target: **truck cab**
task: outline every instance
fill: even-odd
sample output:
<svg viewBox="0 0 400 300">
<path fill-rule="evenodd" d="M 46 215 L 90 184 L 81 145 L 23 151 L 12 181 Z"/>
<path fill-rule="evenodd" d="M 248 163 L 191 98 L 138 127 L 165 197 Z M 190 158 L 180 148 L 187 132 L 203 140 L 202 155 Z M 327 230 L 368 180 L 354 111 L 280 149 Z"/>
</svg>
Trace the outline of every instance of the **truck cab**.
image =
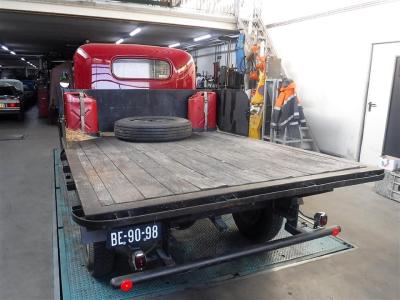
<svg viewBox="0 0 400 300">
<path fill-rule="evenodd" d="M 183 50 L 144 45 L 126 44 L 122 45 L 108 44 L 86 44 L 79 47 L 74 56 L 74 89 L 195 89 L 195 65 L 191 55 Z"/>
</svg>

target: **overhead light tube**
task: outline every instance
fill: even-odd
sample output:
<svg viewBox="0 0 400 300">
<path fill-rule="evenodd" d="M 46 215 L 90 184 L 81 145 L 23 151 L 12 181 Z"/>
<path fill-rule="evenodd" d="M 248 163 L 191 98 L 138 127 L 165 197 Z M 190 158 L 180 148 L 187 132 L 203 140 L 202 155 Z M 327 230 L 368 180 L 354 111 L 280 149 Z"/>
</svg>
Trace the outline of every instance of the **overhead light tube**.
<svg viewBox="0 0 400 300">
<path fill-rule="evenodd" d="M 209 34 L 201 36 L 200 36 L 193 39 L 195 42 L 211 38 L 211 35 Z"/>
<path fill-rule="evenodd" d="M 11 51 L 9 52 L 13 55 L 15 55 L 17 54 L 13 51 Z"/>
<path fill-rule="evenodd" d="M 139 27 L 135 29 L 129 33 L 129 37 L 130 35 L 131 37 L 135 35 L 141 31 L 141 27 L 140 29 Z"/>
<path fill-rule="evenodd" d="M 6 46 L 2 45 L 1 48 L 6 51 L 10 51 L 9 50 Z"/>
<path fill-rule="evenodd" d="M 175 43 L 168 46 L 169 48 L 173 48 L 181 46 L 180 45 L 179 41 L 178 43 Z"/>
<path fill-rule="evenodd" d="M 116 44 L 120 44 L 123 43 L 124 39 L 122 38 L 118 40 L 114 43 Z"/>
<path fill-rule="evenodd" d="M 22 57 L 21 60 L 24 61 L 25 61 L 25 58 Z"/>
</svg>

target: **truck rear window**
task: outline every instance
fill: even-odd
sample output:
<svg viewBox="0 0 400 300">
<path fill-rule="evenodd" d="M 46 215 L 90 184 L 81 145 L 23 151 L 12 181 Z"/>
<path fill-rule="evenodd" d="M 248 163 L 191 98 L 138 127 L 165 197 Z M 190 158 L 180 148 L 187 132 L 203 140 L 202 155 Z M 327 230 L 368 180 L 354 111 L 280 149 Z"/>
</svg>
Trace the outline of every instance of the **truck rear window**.
<svg viewBox="0 0 400 300">
<path fill-rule="evenodd" d="M 128 58 L 115 59 L 112 65 L 112 70 L 114 75 L 119 78 L 132 79 L 165 79 L 170 77 L 170 65 L 167 61 L 150 59 L 144 59 L 136 58 L 134 59 Z"/>
</svg>

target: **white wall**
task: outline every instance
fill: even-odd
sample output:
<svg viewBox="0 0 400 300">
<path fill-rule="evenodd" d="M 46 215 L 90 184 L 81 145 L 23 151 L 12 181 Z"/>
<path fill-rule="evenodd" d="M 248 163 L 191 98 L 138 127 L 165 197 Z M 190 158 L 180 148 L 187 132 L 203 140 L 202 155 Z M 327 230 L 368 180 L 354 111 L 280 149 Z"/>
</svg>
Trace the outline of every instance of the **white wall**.
<svg viewBox="0 0 400 300">
<path fill-rule="evenodd" d="M 366 0 L 300 0 L 287 0 L 273 1 L 264 1 L 263 5 L 262 15 L 267 24 L 283 22 L 289 20 L 311 15 L 351 6 L 369 3 L 374 1 Z"/>
<path fill-rule="evenodd" d="M 311 128 L 322 151 L 346 157 L 352 159 L 357 159 L 362 128 L 363 111 L 367 87 L 372 43 L 392 41 L 400 41 L 400 2 L 392 2 L 384 4 L 290 24 L 271 28 L 269 32 L 275 50 L 282 60 L 283 66 L 288 76 L 294 79 L 298 86 L 298 93 L 303 102 L 305 113 Z M 290 1 L 286 0 L 264 8 L 264 23 L 269 24 L 283 21 L 333 9 L 350 4 L 357 4 L 364 1 L 353 0 L 349 1 L 318 1 L 314 0 L 302 1 Z M 287 15 L 289 5 L 288 1 L 295 5 L 299 2 L 303 4 L 303 9 L 293 9 L 297 14 Z M 310 6 L 305 4 L 313 3 L 317 6 Z"/>
<path fill-rule="evenodd" d="M 197 73 L 213 75 L 213 64 L 215 61 L 215 47 L 210 47 L 208 48 L 200 49 L 195 52 L 191 52 L 191 54 L 195 60 L 197 64 L 196 63 L 197 69 Z M 221 66 L 226 65 L 227 59 L 227 53 L 220 53 L 221 57 L 220 64 Z M 231 52 L 230 65 L 236 66 L 236 57 L 235 52 Z M 222 45 L 220 48 L 221 51 L 224 52 L 228 49 L 226 45 Z M 231 49 L 235 49 L 235 44 L 231 44 Z M 197 59 L 195 53 L 197 53 Z"/>
</svg>

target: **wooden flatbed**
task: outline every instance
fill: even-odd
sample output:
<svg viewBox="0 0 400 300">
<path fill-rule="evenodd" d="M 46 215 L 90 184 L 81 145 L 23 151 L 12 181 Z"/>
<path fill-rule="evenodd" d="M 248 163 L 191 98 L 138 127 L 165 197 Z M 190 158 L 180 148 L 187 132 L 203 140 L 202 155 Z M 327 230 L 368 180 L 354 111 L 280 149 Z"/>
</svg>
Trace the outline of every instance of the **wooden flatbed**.
<svg viewBox="0 0 400 300">
<path fill-rule="evenodd" d="M 128 212 L 126 216 L 148 215 L 141 221 L 207 211 L 238 204 L 244 205 L 268 199 L 278 199 L 283 197 L 304 196 L 331 190 L 337 187 L 378 180 L 384 175 L 381 169 L 364 166 L 358 163 L 322 154 L 219 132 L 193 133 L 191 138 L 179 141 L 163 143 L 135 143 L 122 141 L 112 136 L 72 143 L 66 150 L 66 155 L 85 218 L 90 219 L 101 219 L 116 213 Z"/>
</svg>

